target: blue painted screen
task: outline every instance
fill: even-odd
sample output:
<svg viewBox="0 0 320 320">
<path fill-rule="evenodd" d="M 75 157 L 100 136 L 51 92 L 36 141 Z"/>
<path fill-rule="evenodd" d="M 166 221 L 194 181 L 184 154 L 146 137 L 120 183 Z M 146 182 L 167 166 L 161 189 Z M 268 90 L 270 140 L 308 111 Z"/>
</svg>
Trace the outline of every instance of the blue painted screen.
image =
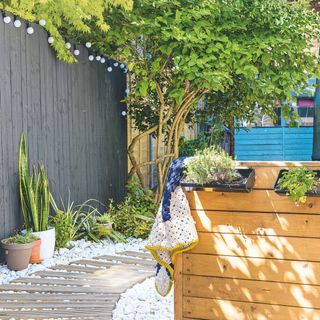
<svg viewBox="0 0 320 320">
<path fill-rule="evenodd" d="M 310 161 L 312 153 L 313 131 L 313 127 L 287 128 L 289 127 L 256 127 L 258 128 L 253 128 L 249 131 L 242 129 L 235 132 L 235 155 L 238 160 L 277 160 L 281 161 L 285 160 L 290 161 Z"/>
</svg>

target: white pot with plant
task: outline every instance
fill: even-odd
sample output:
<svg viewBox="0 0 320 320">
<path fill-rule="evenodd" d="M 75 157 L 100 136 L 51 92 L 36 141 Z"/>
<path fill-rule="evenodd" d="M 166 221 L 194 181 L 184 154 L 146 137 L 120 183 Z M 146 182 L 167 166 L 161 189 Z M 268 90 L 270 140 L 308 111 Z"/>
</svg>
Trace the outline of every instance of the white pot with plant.
<svg viewBox="0 0 320 320">
<path fill-rule="evenodd" d="M 50 195 L 48 181 L 43 164 L 39 166 L 37 171 L 34 165 L 30 174 L 29 169 L 28 158 L 26 148 L 26 137 L 24 132 L 21 137 L 19 156 L 19 174 L 20 196 L 23 217 L 23 221 L 27 231 L 31 231 L 41 239 L 40 255 L 40 259 L 43 260 L 53 257 L 55 246 L 55 228 L 48 226 L 50 202 L 49 199 Z"/>
</svg>

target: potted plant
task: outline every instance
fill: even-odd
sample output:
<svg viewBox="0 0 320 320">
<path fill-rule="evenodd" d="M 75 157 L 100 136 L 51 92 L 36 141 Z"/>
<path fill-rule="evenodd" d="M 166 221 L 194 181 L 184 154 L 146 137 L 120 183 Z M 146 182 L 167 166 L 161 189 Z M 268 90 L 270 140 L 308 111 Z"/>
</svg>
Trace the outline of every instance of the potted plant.
<svg viewBox="0 0 320 320">
<path fill-rule="evenodd" d="M 20 197 L 24 224 L 27 231 L 32 232 L 41 239 L 40 255 L 40 259 L 44 260 L 52 257 L 54 253 L 55 243 L 55 228 L 48 226 L 49 212 L 49 194 L 50 196 L 48 181 L 43 164 L 38 166 L 38 172 L 34 166 L 30 175 L 29 170 L 28 158 L 26 148 L 26 138 L 25 134 L 22 134 L 20 143 L 19 160 L 19 175 Z"/>
<path fill-rule="evenodd" d="M 187 162 L 185 170 L 185 176 L 181 182 L 181 186 L 185 187 L 206 188 L 212 188 L 227 191 L 240 191 L 249 192 L 254 185 L 255 179 L 254 169 L 246 169 L 236 168 L 233 160 L 224 150 L 219 147 L 210 147 L 200 151 L 198 151 L 194 157 L 190 158 Z"/>
<path fill-rule="evenodd" d="M 39 239 L 33 234 L 29 232 L 22 234 L 23 233 L 16 234 L 16 235 L 1 241 L 2 248 L 4 249 L 5 258 L 7 263 L 8 268 L 11 270 L 17 271 L 26 269 L 28 266 L 33 248 L 35 243 Z"/>
<path fill-rule="evenodd" d="M 274 188 L 275 192 L 282 195 L 288 195 L 289 199 L 297 203 L 305 203 L 307 199 L 307 196 L 320 196 L 320 171 L 315 170 L 310 170 L 303 167 L 297 168 L 292 168 L 288 170 L 284 169 L 279 172 Z"/>
</svg>

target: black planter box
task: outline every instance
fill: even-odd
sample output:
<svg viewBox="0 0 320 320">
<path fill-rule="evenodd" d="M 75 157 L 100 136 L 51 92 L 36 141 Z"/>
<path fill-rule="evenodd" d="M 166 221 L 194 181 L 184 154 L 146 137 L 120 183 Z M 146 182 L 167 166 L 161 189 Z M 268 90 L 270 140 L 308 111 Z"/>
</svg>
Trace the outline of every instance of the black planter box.
<svg viewBox="0 0 320 320">
<path fill-rule="evenodd" d="M 180 185 L 184 188 L 191 188 L 199 190 L 201 190 L 204 188 L 211 188 L 217 190 L 215 191 L 232 192 L 250 192 L 254 185 L 255 181 L 255 170 L 253 169 L 237 169 L 237 171 L 244 179 L 241 183 L 223 184 L 219 183 L 215 183 L 205 184 L 201 185 L 193 183 L 187 183 L 181 182 Z"/>
<path fill-rule="evenodd" d="M 280 189 L 279 185 L 279 181 L 281 177 L 282 177 L 284 172 L 288 172 L 288 170 L 287 169 L 283 169 L 281 170 L 280 170 L 276 181 L 274 186 L 274 190 L 277 194 L 282 195 L 288 195 L 289 191 L 287 190 Z M 316 197 L 320 196 L 320 192 L 310 192 L 306 193 L 307 196 Z M 311 170 L 316 173 L 316 178 L 320 178 L 320 170 Z"/>
</svg>

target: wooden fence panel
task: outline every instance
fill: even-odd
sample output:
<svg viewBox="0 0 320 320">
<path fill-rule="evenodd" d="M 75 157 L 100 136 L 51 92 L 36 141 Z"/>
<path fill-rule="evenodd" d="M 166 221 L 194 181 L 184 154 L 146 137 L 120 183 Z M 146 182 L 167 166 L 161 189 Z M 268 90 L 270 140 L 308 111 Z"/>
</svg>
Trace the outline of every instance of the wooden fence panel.
<svg viewBox="0 0 320 320">
<path fill-rule="evenodd" d="M 70 190 L 70 198 L 76 203 L 80 203 L 90 198 L 94 198 L 105 203 L 110 198 L 120 201 L 124 195 L 127 172 L 127 131 L 126 118 L 120 115 L 125 106 L 121 101 L 125 96 L 126 78 L 119 68 L 114 68 L 112 73 L 107 72 L 106 66 L 98 62 L 89 62 L 87 49 L 80 45 L 79 62 L 71 65 L 58 61 L 47 40 L 48 35 L 43 28 L 34 24 L 35 32 L 32 36 L 26 33 L 26 24 L 22 24 L 21 28 L 15 28 L 12 23 L 6 25 L 0 18 L 0 175 L 0 239 L 8 235 L 14 228 L 21 227 L 21 218 L 19 201 L 17 168 L 19 143 L 21 133 L 26 132 L 31 164 L 39 162 L 45 165 L 52 189 L 57 199 L 61 196 L 67 201 Z"/>
</svg>

